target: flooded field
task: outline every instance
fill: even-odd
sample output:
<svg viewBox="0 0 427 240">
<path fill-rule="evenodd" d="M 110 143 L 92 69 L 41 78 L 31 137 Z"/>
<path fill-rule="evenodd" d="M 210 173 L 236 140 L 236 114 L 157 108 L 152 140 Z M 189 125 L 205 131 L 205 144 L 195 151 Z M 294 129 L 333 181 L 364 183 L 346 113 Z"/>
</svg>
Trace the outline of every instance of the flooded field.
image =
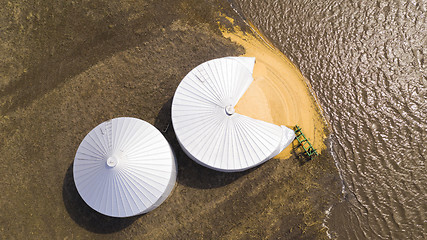
<svg viewBox="0 0 427 240">
<path fill-rule="evenodd" d="M 170 197 L 156 210 L 145 215 L 123 219 L 106 217 L 90 209 L 78 195 L 72 174 L 72 164 L 76 150 L 84 136 L 94 127 L 105 120 L 122 116 L 142 118 L 162 130 L 170 123 L 170 103 L 177 85 L 190 70 L 202 62 L 218 57 L 243 55 L 246 51 L 244 47 L 223 37 L 217 22 L 226 27 L 232 27 L 230 20 L 221 16 L 225 14 L 236 19 L 235 24 L 240 25 L 243 31 L 248 30 L 226 1 L 197 1 L 193 0 L 171 1 L 4 1 L 0 10 L 0 60 L 0 162 L 4 163 L 0 171 L 0 239 L 241 239 L 280 238 L 295 239 L 325 239 L 327 230 L 322 224 L 328 207 L 340 199 L 340 182 L 334 162 L 327 151 L 315 160 L 306 163 L 293 151 L 290 159 L 274 159 L 252 170 L 233 174 L 212 171 L 191 161 L 180 149 L 170 126 L 165 135 L 173 146 L 178 160 L 178 177 L 176 186 Z"/>
</svg>

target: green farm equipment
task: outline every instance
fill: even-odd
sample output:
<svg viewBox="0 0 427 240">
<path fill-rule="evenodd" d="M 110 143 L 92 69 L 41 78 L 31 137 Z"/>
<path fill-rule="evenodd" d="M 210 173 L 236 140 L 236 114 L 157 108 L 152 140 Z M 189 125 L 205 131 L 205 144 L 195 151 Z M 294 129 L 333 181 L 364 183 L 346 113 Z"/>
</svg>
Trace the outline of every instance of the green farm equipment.
<svg viewBox="0 0 427 240">
<path fill-rule="evenodd" d="M 294 133 L 295 131 L 297 141 L 298 141 L 300 146 L 302 146 L 302 147 L 309 158 L 311 159 L 319 154 L 317 152 L 312 145 L 305 136 L 302 132 L 302 130 L 297 124 L 294 128 Z"/>
</svg>

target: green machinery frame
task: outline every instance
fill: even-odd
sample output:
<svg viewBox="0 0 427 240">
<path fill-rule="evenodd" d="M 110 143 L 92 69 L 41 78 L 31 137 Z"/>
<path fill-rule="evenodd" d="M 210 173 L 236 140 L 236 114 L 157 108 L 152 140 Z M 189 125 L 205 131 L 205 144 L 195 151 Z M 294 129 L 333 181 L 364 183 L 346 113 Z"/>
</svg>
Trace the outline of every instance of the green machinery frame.
<svg viewBox="0 0 427 240">
<path fill-rule="evenodd" d="M 302 130 L 297 124 L 294 128 L 294 133 L 295 131 L 297 141 L 298 141 L 300 146 L 302 146 L 302 147 L 309 158 L 311 159 L 315 156 L 319 156 L 317 152 L 302 132 Z"/>
</svg>

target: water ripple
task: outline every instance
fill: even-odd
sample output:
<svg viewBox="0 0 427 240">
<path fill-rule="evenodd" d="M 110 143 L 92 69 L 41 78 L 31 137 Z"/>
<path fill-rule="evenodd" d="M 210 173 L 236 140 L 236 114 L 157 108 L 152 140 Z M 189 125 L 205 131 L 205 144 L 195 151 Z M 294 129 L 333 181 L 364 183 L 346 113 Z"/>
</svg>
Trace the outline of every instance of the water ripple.
<svg viewBox="0 0 427 240">
<path fill-rule="evenodd" d="M 289 0 L 236 0 L 234 4 L 243 14 L 265 33 L 301 70 L 311 83 L 333 128 L 332 149 L 347 188 L 346 203 L 333 209 L 328 223 L 331 231 L 338 235 L 340 239 L 364 239 L 369 238 L 390 239 L 425 239 L 427 205 L 426 184 L 427 100 L 427 83 L 424 58 L 427 54 L 426 1 L 417 0 L 388 1 L 384 0 L 373 1 L 367 0 L 354 1 L 310 0 L 303 1 Z"/>
</svg>

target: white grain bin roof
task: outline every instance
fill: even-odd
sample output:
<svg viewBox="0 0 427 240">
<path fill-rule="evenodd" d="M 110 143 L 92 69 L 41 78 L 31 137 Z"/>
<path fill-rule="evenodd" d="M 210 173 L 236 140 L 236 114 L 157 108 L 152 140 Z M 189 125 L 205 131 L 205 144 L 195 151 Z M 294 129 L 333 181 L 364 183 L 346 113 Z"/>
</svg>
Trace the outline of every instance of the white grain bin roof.
<svg viewBox="0 0 427 240">
<path fill-rule="evenodd" d="M 75 157 L 73 169 L 74 180 L 78 191 L 85 202 L 93 209 L 105 215 L 116 217 L 127 217 L 149 212 L 161 204 L 169 195 L 175 184 L 177 168 L 174 155 L 170 146 L 164 137 L 154 126 L 140 119 L 125 117 L 110 120 L 102 123 L 89 132 L 83 140 L 78 149 Z"/>
<path fill-rule="evenodd" d="M 253 81 L 252 75 L 255 58 L 241 57 L 226 57 L 205 62 L 195 68 L 187 74 L 179 85 L 174 96 L 172 106 L 172 121 L 178 141 L 186 154 L 191 158 L 202 165 L 216 170 L 228 172 L 242 171 L 260 164 L 275 156 L 291 143 L 295 137 L 294 131 L 284 126 L 280 126 L 243 116 L 234 111 L 234 107 Z"/>
</svg>

